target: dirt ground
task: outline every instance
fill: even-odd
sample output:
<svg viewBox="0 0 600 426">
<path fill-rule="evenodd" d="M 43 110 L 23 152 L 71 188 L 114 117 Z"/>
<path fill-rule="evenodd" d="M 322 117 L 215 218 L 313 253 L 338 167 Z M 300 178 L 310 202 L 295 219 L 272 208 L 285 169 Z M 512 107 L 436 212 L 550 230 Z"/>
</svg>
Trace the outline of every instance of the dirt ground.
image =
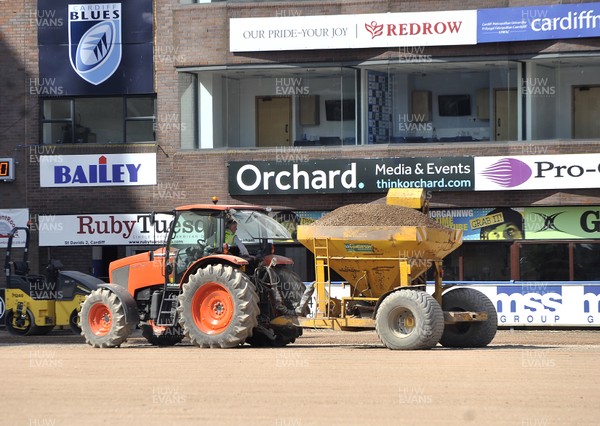
<svg viewBox="0 0 600 426">
<path fill-rule="evenodd" d="M 490 347 L 475 350 L 435 348 L 427 351 L 391 351 L 381 346 L 374 331 L 357 333 L 309 330 L 291 346 L 274 349 L 243 348 L 223 350 L 194 348 L 186 342 L 171 348 L 151 347 L 138 333 L 119 349 L 95 349 L 84 344 L 82 338 L 60 330 L 43 337 L 14 337 L 0 329 L 0 362 L 2 366 L 0 400 L 0 425 L 148 425 L 169 424 L 268 425 L 281 426 L 373 424 L 382 425 L 480 424 L 527 425 L 599 424 L 600 413 L 600 331 L 499 331 Z"/>
</svg>

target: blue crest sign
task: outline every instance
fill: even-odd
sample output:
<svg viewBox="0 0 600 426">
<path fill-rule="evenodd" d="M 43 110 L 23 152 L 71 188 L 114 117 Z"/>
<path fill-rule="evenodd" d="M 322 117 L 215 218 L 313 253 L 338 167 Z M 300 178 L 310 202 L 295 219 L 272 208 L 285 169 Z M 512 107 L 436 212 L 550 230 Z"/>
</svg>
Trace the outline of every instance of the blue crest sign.
<svg viewBox="0 0 600 426">
<path fill-rule="evenodd" d="M 119 66 L 122 57 L 121 12 L 121 3 L 100 3 L 96 4 L 69 4 L 68 11 L 69 55 L 72 68 L 81 78 L 94 85 L 99 85 L 112 76 Z"/>
</svg>

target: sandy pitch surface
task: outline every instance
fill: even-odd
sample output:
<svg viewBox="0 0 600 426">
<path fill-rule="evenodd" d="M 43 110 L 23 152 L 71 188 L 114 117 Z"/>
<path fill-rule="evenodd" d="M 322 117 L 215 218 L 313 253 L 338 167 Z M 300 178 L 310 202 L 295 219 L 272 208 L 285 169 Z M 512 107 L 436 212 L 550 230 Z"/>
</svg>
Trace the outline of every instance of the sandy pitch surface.
<svg viewBox="0 0 600 426">
<path fill-rule="evenodd" d="M 273 349 L 242 348 L 225 350 L 198 349 L 186 342 L 170 348 L 152 347 L 137 333 L 118 349 L 94 349 L 83 343 L 83 338 L 59 330 L 42 337 L 14 337 L 0 329 L 0 359 L 3 385 L 0 396 L 1 425 L 152 425 L 165 424 L 266 425 L 285 426 L 324 425 L 495 424 L 529 426 L 576 424 L 597 425 L 600 418 L 600 331 L 499 331 L 490 347 L 473 350 L 437 348 L 425 351 L 392 351 L 382 347 L 374 331 L 357 333 L 309 330 L 291 346 Z"/>
</svg>

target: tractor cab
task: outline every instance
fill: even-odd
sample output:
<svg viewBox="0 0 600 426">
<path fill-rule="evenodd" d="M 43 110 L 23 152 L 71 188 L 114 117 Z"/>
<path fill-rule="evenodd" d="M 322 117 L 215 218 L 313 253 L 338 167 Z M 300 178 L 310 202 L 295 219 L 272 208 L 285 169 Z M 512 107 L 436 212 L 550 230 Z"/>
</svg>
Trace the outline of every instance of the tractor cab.
<svg viewBox="0 0 600 426">
<path fill-rule="evenodd" d="M 79 308 L 86 295 L 96 288 L 102 281 L 95 277 L 75 271 L 63 271 L 63 264 L 58 260 L 50 260 L 46 268 L 45 274 L 37 274 L 31 273 L 28 259 L 29 243 L 30 238 L 29 229 L 25 227 L 15 227 L 9 234 L 4 266 L 6 279 L 5 302 L 6 306 L 5 321 L 7 330 L 13 334 L 20 335 L 46 334 L 56 326 L 70 326 L 74 333 L 79 334 L 78 317 Z M 25 233 L 25 242 L 23 248 L 13 248 L 13 242 L 18 233 Z M 21 255 L 17 258 L 14 253 L 21 251 Z"/>
<path fill-rule="evenodd" d="M 179 283 L 185 272 L 197 261 L 206 257 L 226 255 L 242 258 L 252 266 L 257 260 L 261 260 L 272 254 L 272 245 L 274 241 L 292 239 L 286 228 L 267 215 L 263 209 L 241 206 L 237 208 L 232 206 L 196 205 L 177 208 L 167 246 L 167 253 L 171 253 L 174 282 Z M 237 246 L 227 242 L 225 238 L 227 223 L 233 220 L 238 224 L 236 234 L 239 240 L 247 249 L 249 256 L 242 256 Z M 237 264 L 241 261 L 229 259 Z"/>
</svg>

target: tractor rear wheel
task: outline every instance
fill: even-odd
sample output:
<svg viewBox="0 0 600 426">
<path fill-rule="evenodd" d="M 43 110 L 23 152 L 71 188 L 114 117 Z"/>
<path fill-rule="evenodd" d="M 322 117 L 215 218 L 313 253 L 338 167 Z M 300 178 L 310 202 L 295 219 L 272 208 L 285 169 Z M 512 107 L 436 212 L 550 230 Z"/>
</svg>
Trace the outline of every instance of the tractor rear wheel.
<svg viewBox="0 0 600 426">
<path fill-rule="evenodd" d="M 486 312 L 488 316 L 488 321 L 468 322 L 462 322 L 454 324 L 446 324 L 440 343 L 446 347 L 461 347 L 466 348 L 483 347 L 489 344 L 495 336 L 497 329 L 497 313 L 491 300 L 482 293 L 476 290 L 468 288 L 459 288 L 448 291 L 442 295 L 442 307 L 444 311 L 461 311 Z"/>
<path fill-rule="evenodd" d="M 235 347 L 243 344 L 247 338 L 251 336 L 253 328 L 258 325 L 257 316 L 259 315 L 258 298 L 253 284 L 243 272 L 230 266 L 220 265 L 208 265 L 189 277 L 188 281 L 183 284 L 182 294 L 178 296 L 179 305 L 177 309 L 179 316 L 180 325 L 193 344 L 200 347 L 223 348 Z"/>
<path fill-rule="evenodd" d="M 123 304 L 115 294 L 109 290 L 104 288 L 100 288 L 91 292 L 86 298 L 79 313 L 80 319 L 81 334 L 84 336 L 87 343 L 94 347 L 101 348 L 117 347 L 126 341 L 132 331 L 132 325 L 127 323 Z"/>
<path fill-rule="evenodd" d="M 387 296 L 380 305 L 376 315 L 376 331 L 383 344 L 390 349 L 401 350 L 430 349 L 437 344 L 444 330 L 444 318 L 442 309 L 432 296 L 422 291 L 412 290 L 399 290 Z"/>
<path fill-rule="evenodd" d="M 157 346 L 172 346 L 179 343 L 183 340 L 184 336 L 182 328 L 178 326 L 160 327 L 153 324 L 145 324 L 141 326 L 143 336 L 150 344 Z"/>
</svg>

